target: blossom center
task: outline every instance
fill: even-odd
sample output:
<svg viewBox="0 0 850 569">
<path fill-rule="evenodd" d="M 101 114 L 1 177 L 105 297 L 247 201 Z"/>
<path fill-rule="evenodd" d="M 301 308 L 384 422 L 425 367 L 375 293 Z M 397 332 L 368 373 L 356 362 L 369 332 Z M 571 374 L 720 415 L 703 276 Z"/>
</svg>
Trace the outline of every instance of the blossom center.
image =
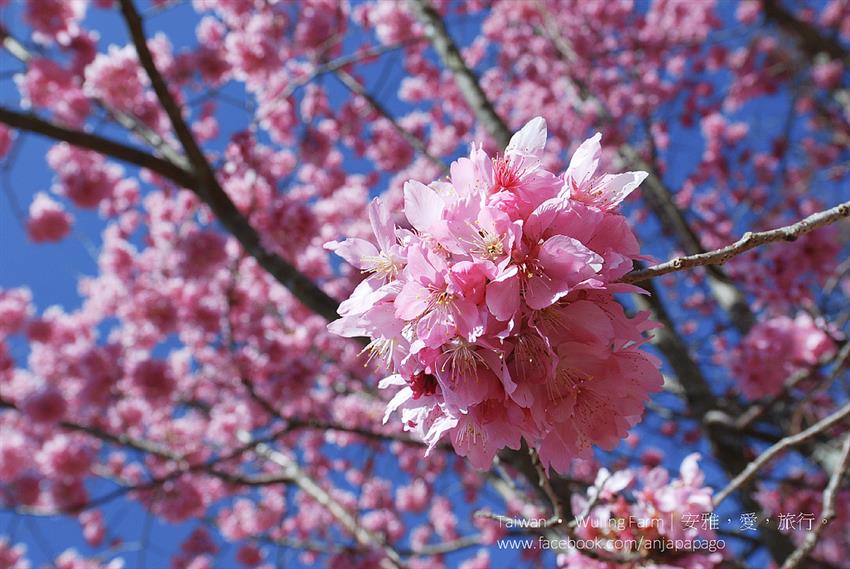
<svg viewBox="0 0 850 569">
<path fill-rule="evenodd" d="M 436 393 L 438 384 L 435 376 L 422 372 L 417 372 L 410 375 L 406 380 L 413 392 L 412 398 L 416 400 L 424 396 L 434 395 Z"/>
<path fill-rule="evenodd" d="M 525 173 L 521 166 L 512 160 L 508 160 L 506 156 L 498 156 L 493 159 L 493 164 L 495 184 L 496 191 L 515 189 L 520 186 L 522 178 Z"/>
<path fill-rule="evenodd" d="M 394 278 L 400 270 L 399 265 L 385 254 L 381 252 L 379 255 L 364 257 L 363 260 L 369 267 L 363 271 L 380 274 L 389 277 Z"/>
</svg>

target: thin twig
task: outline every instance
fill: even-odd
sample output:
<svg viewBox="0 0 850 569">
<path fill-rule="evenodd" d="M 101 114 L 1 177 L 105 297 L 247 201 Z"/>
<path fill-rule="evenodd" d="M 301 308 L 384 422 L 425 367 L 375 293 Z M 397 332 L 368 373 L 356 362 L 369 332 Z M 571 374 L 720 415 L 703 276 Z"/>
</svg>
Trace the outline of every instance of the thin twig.
<svg viewBox="0 0 850 569">
<path fill-rule="evenodd" d="M 787 378 L 780 393 L 763 400 L 755 402 L 734 420 L 734 427 L 739 430 L 745 430 L 768 411 L 777 403 L 789 394 L 794 387 L 806 379 L 812 376 L 816 368 L 833 363 L 833 368 L 820 387 L 815 389 L 809 396 L 826 388 L 835 380 L 850 356 L 850 342 L 846 342 L 833 357 L 818 363 L 812 368 L 807 368 L 797 371 Z"/>
<path fill-rule="evenodd" d="M 850 433 L 845 438 L 842 446 L 840 462 L 834 470 L 823 493 L 822 504 L 822 512 L 817 526 L 808 534 L 803 542 L 783 564 L 781 569 L 796 569 L 815 548 L 823 530 L 836 516 L 835 507 L 840 482 L 850 467 Z"/>
<path fill-rule="evenodd" d="M 782 240 L 787 241 L 794 241 L 799 237 L 816 229 L 835 222 L 850 215 L 850 200 L 829 209 L 818 212 L 790 225 L 762 232 L 747 232 L 734 243 L 712 251 L 676 258 L 666 262 L 643 269 L 628 273 L 622 280 L 629 283 L 633 283 L 666 274 L 699 266 L 723 264 L 733 257 L 757 247 L 768 243 Z"/>
<path fill-rule="evenodd" d="M 404 569 L 406 566 L 399 553 L 380 536 L 363 527 L 357 518 L 345 508 L 303 470 L 297 462 L 288 456 L 264 444 L 259 444 L 256 448 L 257 454 L 284 469 L 284 476 L 288 476 L 302 491 L 325 509 L 355 538 L 357 542 L 366 547 L 380 549 L 386 557 L 381 561 L 381 566 L 396 569 Z M 241 433 L 239 437 L 249 441 L 249 434 Z"/>
<path fill-rule="evenodd" d="M 400 554 L 407 556 L 414 556 L 418 557 L 442 555 L 471 547 L 482 545 L 483 541 L 483 535 L 475 533 L 452 540 L 434 544 L 426 544 L 414 549 L 406 550 L 401 550 Z"/>
<path fill-rule="evenodd" d="M 425 143 L 399 124 L 393 116 L 376 98 L 366 91 L 356 78 L 343 69 L 339 69 L 335 71 L 336 77 L 353 93 L 361 97 L 380 115 L 389 122 L 396 131 L 416 150 L 421 154 L 430 162 L 439 168 L 445 175 L 449 172 L 448 168 L 444 162 L 430 153 Z"/>
<path fill-rule="evenodd" d="M 352 65 L 405 47 L 422 41 L 426 38 L 416 37 L 394 44 L 374 47 L 369 49 L 359 50 L 353 53 L 339 57 L 317 66 L 308 74 L 302 77 L 298 77 L 288 84 L 279 96 L 283 100 L 293 95 L 300 88 L 308 84 L 324 74 L 336 72 L 336 71 Z"/>
<path fill-rule="evenodd" d="M 786 450 L 801 444 L 850 416 L 850 402 L 839 409 L 798 434 L 786 437 L 771 446 L 755 459 L 724 488 L 714 496 L 714 506 L 718 505 L 737 489 L 746 484 L 755 476 L 758 471 L 774 458 Z"/>
<path fill-rule="evenodd" d="M 424 28 L 425 34 L 430 41 L 444 64 L 454 76 L 455 83 L 479 121 L 500 147 L 506 147 L 511 137 L 511 133 L 507 125 L 496 112 L 492 104 L 484 92 L 476 76 L 466 64 L 459 49 L 448 33 L 444 21 L 427 0 L 409 0 L 409 4 L 413 12 Z"/>
<path fill-rule="evenodd" d="M 602 492 L 611 475 L 609 474 L 603 478 L 598 487 L 594 487 L 596 491 L 594 495 L 590 498 L 581 512 L 575 516 L 575 518 L 568 524 L 568 528 L 570 531 L 577 527 L 580 522 L 588 517 L 598 502 L 602 494 Z"/>
<path fill-rule="evenodd" d="M 539 485 L 551 502 L 553 513 L 549 520 L 547 520 L 548 525 L 546 527 L 563 524 L 563 509 L 562 504 L 558 496 L 554 490 L 545 469 L 540 460 L 538 452 L 533 448 L 529 448 L 529 454 L 533 465 L 537 473 Z"/>
</svg>

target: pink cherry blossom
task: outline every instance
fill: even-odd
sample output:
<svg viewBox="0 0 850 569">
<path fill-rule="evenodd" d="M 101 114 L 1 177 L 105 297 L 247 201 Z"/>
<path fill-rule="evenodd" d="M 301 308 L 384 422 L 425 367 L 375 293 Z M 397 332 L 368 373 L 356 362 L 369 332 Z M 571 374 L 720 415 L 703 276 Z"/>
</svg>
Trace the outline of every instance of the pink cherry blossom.
<svg viewBox="0 0 850 569">
<path fill-rule="evenodd" d="M 736 351 L 731 365 L 736 377 L 739 378 L 741 391 L 750 398 L 756 398 L 774 395 L 782 390 L 784 384 L 795 372 L 808 368 L 813 368 L 821 360 L 831 357 L 836 352 L 836 342 L 830 335 L 829 330 L 824 330 L 809 314 L 801 313 L 795 319 L 785 316 L 780 316 L 758 323 L 743 340 L 740 346 Z"/>
<path fill-rule="evenodd" d="M 79 80 L 72 73 L 53 61 L 48 59 L 36 57 L 29 61 L 26 72 L 15 76 L 15 81 L 21 93 L 23 101 L 26 105 L 38 108 L 46 108 L 52 111 L 61 122 L 74 126 L 82 124 L 90 112 L 91 104 L 81 89 Z"/>
<path fill-rule="evenodd" d="M 71 231 L 72 217 L 62 208 L 61 204 L 52 199 L 44 193 L 38 193 L 30 206 L 29 217 L 27 228 L 30 239 L 36 242 L 48 242 L 61 240 Z"/>
<path fill-rule="evenodd" d="M 478 147 L 452 166 L 450 181 L 427 185 L 411 180 L 404 187 L 404 212 L 412 230 L 393 226 L 379 201 L 372 204 L 370 217 L 379 248 L 357 237 L 325 246 L 370 275 L 340 307 L 341 318 L 329 330 L 342 335 L 369 334 L 371 346 L 398 374 L 382 382 L 382 386 L 403 386 L 387 407 L 387 415 L 399 412 L 404 427 L 418 433 L 431 447 L 448 435 L 456 452 L 485 469 L 500 448 L 519 448 L 521 439 L 539 450 L 542 463 L 564 473 L 572 456 L 586 456 L 592 444 L 612 449 L 640 419 L 646 397 L 661 386 L 658 362 L 638 349 L 648 328 L 643 317 L 628 320 L 610 294 L 627 289 L 615 282 L 639 256 L 635 239 L 614 209 L 646 175 L 640 172 L 592 179 L 600 151 L 598 135 L 581 146 L 568 171 L 566 191 L 559 189 L 556 176 L 544 169 L 540 161 L 546 138 L 546 121 L 533 119 L 511 139 L 503 157 L 491 159 Z"/>
<path fill-rule="evenodd" d="M 12 146 L 13 140 L 13 134 L 12 130 L 0 124 L 0 159 L 7 155 Z"/>
<path fill-rule="evenodd" d="M 637 470 L 628 469 L 611 473 L 603 468 L 598 471 L 595 482 L 588 488 L 587 495 L 574 494 L 572 500 L 573 511 L 583 512 L 593 500 L 593 506 L 585 517 L 578 520 L 577 537 L 590 540 L 601 538 L 601 543 L 616 543 L 632 539 L 640 543 L 652 544 L 651 540 L 664 539 L 710 540 L 716 537 L 714 530 L 701 523 L 703 516 L 713 514 L 712 490 L 705 485 L 703 472 L 699 468 L 700 455 L 691 453 L 682 461 L 678 477 L 674 478 L 662 467 Z M 724 557 L 721 547 L 717 551 L 701 550 L 677 556 L 675 567 L 691 569 L 704 569 L 723 566 Z M 593 557 L 606 554 L 596 550 L 594 556 L 586 555 L 576 548 L 558 557 L 558 567 L 576 567 L 586 569 L 603 569 L 610 566 L 608 562 Z M 647 567 L 662 569 L 672 566 L 660 561 L 648 561 Z M 615 555 L 624 551 L 608 550 Z M 696 524 L 689 520 L 700 520 Z"/>
</svg>

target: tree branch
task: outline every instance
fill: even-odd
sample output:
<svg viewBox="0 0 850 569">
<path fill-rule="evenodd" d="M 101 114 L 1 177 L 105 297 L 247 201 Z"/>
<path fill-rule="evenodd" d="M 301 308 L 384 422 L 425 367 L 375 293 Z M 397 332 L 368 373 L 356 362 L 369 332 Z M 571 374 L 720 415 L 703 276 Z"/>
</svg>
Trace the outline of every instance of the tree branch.
<svg viewBox="0 0 850 569">
<path fill-rule="evenodd" d="M 695 418 L 704 429 L 713 455 L 728 475 L 738 472 L 746 466 L 744 451 L 745 446 L 739 433 L 710 421 L 717 408 L 717 400 L 703 371 L 692 357 L 684 340 L 677 334 L 675 324 L 668 312 L 652 281 L 646 281 L 640 285 L 651 294 L 647 295 L 633 295 L 637 308 L 651 311 L 662 327 L 654 331 L 653 341 L 663 353 L 671 367 L 680 381 L 688 408 Z M 792 546 L 784 536 L 772 527 L 761 527 L 760 534 L 774 558 L 781 560 L 787 557 L 792 550 Z M 741 501 L 747 511 L 757 511 L 762 509 L 749 494 L 742 494 Z"/>
<path fill-rule="evenodd" d="M 706 418 L 716 405 L 716 400 L 701 370 L 691 356 L 686 345 L 677 334 L 675 327 L 658 295 L 652 290 L 649 299 L 635 294 L 637 305 L 650 309 L 664 327 L 657 332 L 658 345 L 676 372 L 686 390 L 688 404 L 701 424 L 705 425 L 716 456 L 728 473 L 736 472 L 744 466 L 741 439 L 707 422 Z M 428 0 L 409 0 L 414 12 L 425 27 L 425 32 L 446 67 L 452 72 L 456 84 L 479 121 L 497 141 L 506 146 L 510 138 L 510 132 L 506 124 L 495 112 L 472 72 L 465 64 L 456 45 L 448 33 L 438 13 L 428 4 Z M 683 240 L 687 249 L 698 253 L 700 244 L 673 201 L 671 192 L 656 178 L 652 175 L 650 183 L 657 200 L 649 202 L 653 210 L 662 222 L 674 223 L 673 234 Z M 732 317 L 733 322 L 744 332 L 752 325 L 753 318 L 743 296 L 721 272 L 710 276 L 709 283 L 720 304 Z M 775 558 L 784 560 L 793 548 L 782 535 L 768 528 L 763 528 L 763 534 Z M 630 147 L 626 146 L 621 151 L 625 161 L 643 169 L 651 170 Z M 601 105 L 585 87 L 583 96 Z M 528 459 L 511 453 L 511 460 L 520 461 Z M 754 505 L 752 498 L 745 496 L 744 505 Z M 645 283 L 644 288 L 650 289 L 650 283 Z M 532 475 L 526 474 L 529 480 L 533 480 Z M 610 117 L 603 105 L 603 112 Z"/>
<path fill-rule="evenodd" d="M 141 63 L 149 78 L 160 102 L 169 117 L 173 127 L 199 178 L 199 183 L 191 187 L 213 211 L 219 220 L 239 241 L 246 250 L 277 280 L 308 308 L 330 321 L 337 318 L 338 302 L 330 296 L 283 258 L 267 250 L 262 244 L 260 236 L 238 209 L 217 181 L 215 173 L 182 117 L 179 107 L 169 91 L 164 79 L 156 67 L 146 41 L 141 19 L 131 0 L 121 0 L 121 8 Z"/>
<path fill-rule="evenodd" d="M 782 569 L 796 569 L 815 548 L 822 532 L 825 528 L 836 516 L 835 507 L 840 482 L 850 467 L 850 433 L 845 437 L 841 452 L 841 457 L 838 465 L 834 470 L 823 493 L 822 504 L 822 512 L 818 524 L 806 537 L 804 541 L 782 565 Z"/>
<path fill-rule="evenodd" d="M 35 115 L 18 112 L 0 107 L 0 121 L 14 128 L 35 133 L 103 154 L 130 164 L 153 171 L 183 187 L 191 190 L 212 209 L 222 224 L 259 263 L 268 272 L 308 308 L 330 321 L 336 319 L 338 303 L 284 259 L 264 248 L 256 231 L 239 211 L 218 183 L 210 166 L 201 152 L 202 170 L 208 177 L 203 183 L 196 175 L 177 165 L 186 163 L 185 158 L 162 141 L 159 136 L 130 115 L 116 112 L 103 105 L 124 127 L 134 131 L 166 155 L 168 160 L 147 153 L 137 148 L 86 132 L 67 128 L 42 119 Z M 3 37 L 3 46 L 23 62 L 27 62 L 31 55 L 11 36 L 7 34 Z M 164 93 L 173 113 L 176 106 L 166 88 Z M 163 80 L 154 65 L 152 74 L 159 77 L 159 81 L 151 81 L 156 85 Z M 142 41 L 142 53 L 149 52 L 146 42 Z M 175 120 L 184 124 L 178 110 Z M 149 65 L 153 64 L 152 58 L 148 57 Z M 137 34 L 139 25 L 134 25 Z"/>
<path fill-rule="evenodd" d="M 839 409 L 798 434 L 786 437 L 771 446 L 754 460 L 724 488 L 714 496 L 714 506 L 718 505 L 737 489 L 751 480 L 761 468 L 781 453 L 788 449 L 803 443 L 850 416 L 850 402 Z"/>
<path fill-rule="evenodd" d="M 120 0 L 121 11 L 129 31 L 140 62 L 151 82 L 151 86 L 168 117 L 180 143 L 199 176 L 206 177 L 212 174 L 212 170 L 189 127 L 183 119 L 180 108 L 168 89 L 166 82 L 156 66 L 151 52 L 148 46 L 142 19 L 136 10 L 132 0 Z"/>
<path fill-rule="evenodd" d="M 634 283 L 666 274 L 699 266 L 716 265 L 721 265 L 733 257 L 765 244 L 781 240 L 788 241 L 794 241 L 799 237 L 816 229 L 835 222 L 850 215 L 850 200 L 829 209 L 811 215 L 793 224 L 786 226 L 762 232 L 748 232 L 735 242 L 729 245 L 712 251 L 676 258 L 666 262 L 643 269 L 630 272 L 623 278 L 623 282 Z"/>
<path fill-rule="evenodd" d="M 484 545 L 482 534 L 472 534 L 447 541 L 434 544 L 427 544 L 415 549 L 405 550 L 400 551 L 401 555 L 420 557 L 442 555 L 471 547 Z"/>
<path fill-rule="evenodd" d="M 673 236 L 687 254 L 698 254 L 704 251 L 700 240 L 687 221 L 681 209 L 676 205 L 672 192 L 655 173 L 653 167 L 645 161 L 631 145 L 625 144 L 619 148 L 619 156 L 623 163 L 634 169 L 647 171 L 649 175 L 642 187 L 642 198 L 658 220 L 664 233 Z M 707 276 L 707 284 L 718 303 L 729 315 L 732 322 L 741 333 L 746 333 L 755 321 L 745 296 L 718 267 L 710 267 Z M 543 32 L 552 42 L 555 48 L 567 62 L 574 62 L 577 57 L 569 42 L 562 36 L 554 23 L 555 19 L 539 0 L 538 7 L 543 24 Z M 603 120 L 607 122 L 613 122 L 614 117 L 602 100 L 595 96 L 583 81 L 571 76 L 568 81 L 573 84 L 581 100 L 594 106 Z"/>
<path fill-rule="evenodd" d="M 346 71 L 342 69 L 338 69 L 334 71 L 337 78 L 353 93 L 364 99 L 376 112 L 389 121 L 395 130 L 416 150 L 421 154 L 430 162 L 441 170 L 443 174 L 448 174 L 449 169 L 444 162 L 430 153 L 425 143 L 400 125 L 388 110 L 360 84 L 358 80 Z"/>
<path fill-rule="evenodd" d="M 755 402 L 751 405 L 740 415 L 733 420 L 735 427 L 739 430 L 744 430 L 761 417 L 781 400 L 789 396 L 792 389 L 801 382 L 813 376 L 818 368 L 824 365 L 833 364 L 832 370 L 819 387 L 805 395 L 809 396 L 828 388 L 841 372 L 844 365 L 850 357 L 850 342 L 846 342 L 838 352 L 831 358 L 819 362 L 813 366 L 797 371 L 787 378 L 780 393 Z"/>
<path fill-rule="evenodd" d="M 508 145 L 511 137 L 511 132 L 507 125 L 497 113 L 481 87 L 479 82 L 472 70 L 465 63 L 459 49 L 448 33 L 443 20 L 427 0 L 409 0 L 409 4 L 413 12 L 424 28 L 425 35 L 430 41 L 444 64 L 454 76 L 455 82 L 480 123 L 495 140 L 498 145 L 504 148 Z"/>
<path fill-rule="evenodd" d="M 0 121 L 13 128 L 38 134 L 59 141 L 63 141 L 78 147 L 98 152 L 124 162 L 147 169 L 175 182 L 182 187 L 191 188 L 196 185 L 197 181 L 193 174 L 160 157 L 155 156 L 137 148 L 91 133 L 67 128 L 40 118 L 35 114 L 19 112 L 0 106 Z"/>
<path fill-rule="evenodd" d="M 236 207 L 215 179 L 204 192 L 200 181 L 190 173 L 165 160 L 126 145 L 102 137 L 56 125 L 32 115 L 25 114 L 0 107 L 0 121 L 15 128 L 36 133 L 106 155 L 140 167 L 149 169 L 196 193 L 212 210 L 220 222 L 258 262 L 264 269 L 308 308 L 330 321 L 337 318 L 338 302 L 330 296 L 283 258 L 267 250 L 262 244 L 260 236 Z"/>
<path fill-rule="evenodd" d="M 779 0 L 763 0 L 763 8 L 767 20 L 773 22 L 784 32 L 795 39 L 802 51 L 806 53 L 809 58 L 813 58 L 821 53 L 825 53 L 834 59 L 843 60 L 849 57 L 850 53 L 836 38 L 829 37 L 823 34 L 812 23 L 800 19 L 783 7 Z"/>
<path fill-rule="evenodd" d="M 302 469 L 297 463 L 289 457 L 264 444 L 256 446 L 256 453 L 284 469 L 284 475 L 292 479 L 293 483 L 324 508 L 362 545 L 369 548 L 378 548 L 384 553 L 385 557 L 380 566 L 396 569 L 404 569 L 406 565 L 398 552 L 381 537 L 363 527 L 352 513 L 348 511 L 323 488 L 306 473 Z"/>
<path fill-rule="evenodd" d="M 70 421 L 64 420 L 57 423 L 60 427 L 72 431 L 84 433 L 97 439 L 130 449 L 156 456 L 163 459 L 177 461 L 182 461 L 183 457 L 170 451 L 156 443 L 140 439 L 133 438 L 123 434 L 115 434 L 104 431 L 99 428 Z M 15 403 L 4 398 L 0 398 L 0 408 L 21 412 Z"/>
</svg>

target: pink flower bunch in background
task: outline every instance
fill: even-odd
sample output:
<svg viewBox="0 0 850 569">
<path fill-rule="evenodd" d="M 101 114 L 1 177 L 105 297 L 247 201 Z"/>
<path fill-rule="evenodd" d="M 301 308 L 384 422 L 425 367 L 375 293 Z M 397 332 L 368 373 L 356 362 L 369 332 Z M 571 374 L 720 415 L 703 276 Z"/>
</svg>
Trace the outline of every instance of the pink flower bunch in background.
<svg viewBox="0 0 850 569">
<path fill-rule="evenodd" d="M 750 398 L 756 398 L 774 395 L 780 392 L 786 380 L 794 373 L 802 369 L 815 367 L 821 360 L 831 358 L 836 352 L 836 343 L 808 313 L 801 313 L 794 319 L 784 315 L 757 323 L 747 335 L 736 350 L 732 365 L 733 374 L 739 379 L 741 391 Z"/>
<path fill-rule="evenodd" d="M 761 485 L 755 497 L 767 516 L 776 516 L 778 530 L 789 535 L 792 542 L 799 546 L 818 525 L 823 513 L 823 489 L 828 483 L 827 476 L 820 472 L 815 473 L 799 469 L 775 486 Z M 838 488 L 834 506 L 834 517 L 823 527 L 818 541 L 810 557 L 813 567 L 818 565 L 840 567 L 846 564 L 846 552 L 847 542 L 850 535 L 850 491 L 846 488 Z"/>
<path fill-rule="evenodd" d="M 657 360 L 639 350 L 652 324 L 644 313 L 629 319 L 612 294 L 639 290 L 618 282 L 639 256 L 639 246 L 624 217 L 615 211 L 620 202 L 641 183 L 647 173 L 597 174 L 601 151 L 599 134 L 585 141 L 574 154 L 566 172 L 560 177 L 542 168 L 541 157 L 546 140 L 546 123 L 538 116 L 513 136 L 503 156 L 489 157 L 478 145 L 451 166 L 451 178 L 427 185 L 411 180 L 404 187 L 404 211 L 409 227 L 398 228 L 378 198 L 372 202 L 369 213 L 377 244 L 355 238 L 325 245 L 367 275 L 340 308 L 341 319 L 329 325 L 331 331 L 344 336 L 369 336 L 371 353 L 382 358 L 395 373 L 381 381 L 381 388 L 400 387 L 388 406 L 385 419 L 397 411 L 406 429 L 416 433 L 432 447 L 447 434 L 458 454 L 468 457 L 476 467 L 487 467 L 500 448 L 519 448 L 522 439 L 538 450 L 543 465 L 566 472 L 572 458 L 588 455 L 593 444 L 611 450 L 640 418 L 647 395 L 662 385 Z"/>
<path fill-rule="evenodd" d="M 651 562 L 641 566 L 654 568 L 675 567 L 694 569 L 706 569 L 718 566 L 723 562 L 721 547 L 710 548 L 710 540 L 715 538 L 714 526 L 720 526 L 713 518 L 712 489 L 705 484 L 704 475 L 699 466 L 700 455 L 695 453 L 686 457 L 681 464 L 678 478 L 671 478 L 667 470 L 660 466 L 643 470 L 628 469 L 609 473 L 604 467 L 598 471 L 595 483 L 589 488 L 586 496 L 574 494 L 572 498 L 572 511 L 585 512 L 592 505 L 586 516 L 577 521 L 576 538 L 592 541 L 601 538 L 603 543 L 619 543 L 634 540 L 645 548 L 658 547 L 653 540 L 701 540 L 708 545 L 703 549 L 676 556 L 675 565 Z M 605 569 L 613 565 L 585 554 L 578 549 L 558 556 L 558 567 L 585 569 Z M 615 550 L 611 553 L 646 555 L 644 550 Z M 603 552 L 593 551 L 597 556 Z"/>
<path fill-rule="evenodd" d="M 27 224 L 27 231 L 30 238 L 35 242 L 51 242 L 60 241 L 70 232 L 72 224 L 72 216 L 65 211 L 61 204 L 51 198 L 43 192 L 38 192 L 29 208 L 29 218 Z"/>
</svg>

